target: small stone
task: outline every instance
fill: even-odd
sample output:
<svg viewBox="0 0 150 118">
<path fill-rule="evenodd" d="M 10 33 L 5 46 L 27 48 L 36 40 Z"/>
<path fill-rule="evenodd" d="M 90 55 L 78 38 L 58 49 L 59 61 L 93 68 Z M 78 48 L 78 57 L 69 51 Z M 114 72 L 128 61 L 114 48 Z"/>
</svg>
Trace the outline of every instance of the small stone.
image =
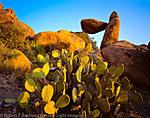
<svg viewBox="0 0 150 118">
<path fill-rule="evenodd" d="M 83 31 L 90 34 L 94 34 L 104 30 L 106 28 L 107 24 L 108 23 L 103 22 L 93 19 L 83 19 L 81 22 L 81 26 Z"/>
<path fill-rule="evenodd" d="M 106 28 L 102 42 L 100 48 L 101 49 L 112 44 L 117 41 L 118 41 L 119 36 L 120 22 L 119 17 L 116 11 L 113 11 L 109 19 L 109 22 Z"/>
</svg>

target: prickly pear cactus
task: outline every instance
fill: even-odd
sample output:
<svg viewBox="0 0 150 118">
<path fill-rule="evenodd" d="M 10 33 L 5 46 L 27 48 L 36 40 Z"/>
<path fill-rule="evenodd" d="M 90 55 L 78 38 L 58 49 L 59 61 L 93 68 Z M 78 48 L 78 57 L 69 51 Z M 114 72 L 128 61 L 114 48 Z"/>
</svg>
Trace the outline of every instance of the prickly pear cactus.
<svg viewBox="0 0 150 118">
<path fill-rule="evenodd" d="M 53 116 L 58 113 L 65 113 L 63 112 L 81 114 L 88 118 L 92 117 L 93 118 L 100 117 L 105 114 L 109 114 L 110 112 L 114 111 L 113 115 L 116 116 L 119 110 L 120 112 L 120 108 L 124 108 L 128 110 L 132 104 L 137 104 L 142 103 L 143 100 L 141 94 L 137 92 L 133 93 L 129 92 L 132 86 L 128 78 L 126 77 L 121 78 L 124 70 L 124 66 L 125 65 L 121 64 L 117 67 L 109 65 L 100 58 L 96 57 L 98 58 L 95 64 L 93 57 L 90 53 L 77 52 L 69 52 L 65 49 L 61 50 L 62 51 L 57 50 L 53 50 L 50 55 L 42 56 L 44 55 L 37 55 L 37 64 L 35 64 L 40 66 L 38 67 L 34 67 L 33 71 L 26 76 L 25 81 L 25 87 L 28 92 L 24 92 L 19 95 L 18 100 L 19 106 L 25 109 L 31 108 L 28 111 L 39 114 L 42 113 L 53 115 Z M 29 99 L 34 96 L 38 97 L 36 98 Z M 34 109 L 31 107 L 34 106 Z"/>
<path fill-rule="evenodd" d="M 98 105 L 100 109 L 101 110 L 103 111 L 101 112 L 109 112 L 110 110 L 110 102 L 109 104 L 108 99 L 103 98 L 99 99 L 98 104 Z"/>
</svg>

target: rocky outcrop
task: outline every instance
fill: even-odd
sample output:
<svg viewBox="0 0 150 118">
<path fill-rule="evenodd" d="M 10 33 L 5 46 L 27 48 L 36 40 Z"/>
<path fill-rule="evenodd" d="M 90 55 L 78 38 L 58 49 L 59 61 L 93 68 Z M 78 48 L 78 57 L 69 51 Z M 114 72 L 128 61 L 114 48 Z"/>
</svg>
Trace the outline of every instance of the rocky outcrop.
<svg viewBox="0 0 150 118">
<path fill-rule="evenodd" d="M 52 31 L 45 32 L 41 32 L 37 34 L 33 37 L 34 41 L 35 39 L 37 43 L 45 45 L 52 45 L 56 47 L 57 49 L 61 49 L 64 48 L 69 50 L 70 51 L 81 50 L 85 48 L 85 44 L 84 40 L 80 38 L 74 34 L 64 30 L 61 30 L 57 32 L 50 32 Z"/>
<path fill-rule="evenodd" d="M 1 3 L 0 6 L 1 6 L 0 9 L 1 7 L 0 12 L 0 41 L 4 42 L 6 40 L 8 43 L 8 39 L 12 44 L 12 42 L 16 42 L 16 40 L 18 41 L 22 41 L 26 39 L 26 37 L 30 35 L 31 36 L 35 35 L 34 31 L 27 25 L 22 22 L 19 21 L 17 17 L 14 13 L 14 10 L 10 9 L 1 9 L 3 8 Z"/>
<path fill-rule="evenodd" d="M 0 10 L 3 9 L 3 6 L 0 1 Z"/>
<path fill-rule="evenodd" d="M 150 53 L 148 47 L 149 46 L 143 45 L 138 46 L 133 44 L 126 41 L 119 41 L 115 43 L 102 49 L 102 53 L 104 60 L 108 61 L 111 64 L 117 66 L 121 63 L 123 63 L 125 66 L 125 73 L 133 83 L 134 84 L 137 86 L 150 90 L 150 71 Z"/>
<path fill-rule="evenodd" d="M 107 23 L 103 22 L 93 19 L 83 19 L 81 22 L 81 26 L 83 31 L 90 34 L 94 34 L 101 31 L 105 29 L 107 25 Z"/>
<path fill-rule="evenodd" d="M 101 49 L 107 46 L 112 44 L 117 41 L 118 41 L 119 35 L 120 22 L 119 17 L 116 11 L 113 11 L 109 19 L 109 22 L 106 28 L 102 42 L 100 48 Z"/>
<path fill-rule="evenodd" d="M 3 72 L 13 72 L 15 71 L 24 73 L 22 72 L 29 72 L 31 69 L 31 62 L 29 60 L 21 51 L 14 49 L 13 50 L 7 49 L 6 48 L 1 46 L 0 49 L 0 71 Z"/>
</svg>

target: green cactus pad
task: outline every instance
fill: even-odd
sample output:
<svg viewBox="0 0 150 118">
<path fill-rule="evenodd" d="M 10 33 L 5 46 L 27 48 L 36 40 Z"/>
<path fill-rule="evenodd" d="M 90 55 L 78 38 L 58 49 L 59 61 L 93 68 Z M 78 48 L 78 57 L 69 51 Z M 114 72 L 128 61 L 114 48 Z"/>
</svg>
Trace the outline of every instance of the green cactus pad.
<svg viewBox="0 0 150 118">
<path fill-rule="evenodd" d="M 127 102 L 128 98 L 129 97 L 125 94 L 122 94 L 118 97 L 117 102 L 123 104 Z"/>
<path fill-rule="evenodd" d="M 85 97 L 89 103 L 92 99 L 92 96 L 89 91 L 86 91 L 85 93 Z"/>
<path fill-rule="evenodd" d="M 120 83 L 121 83 L 121 88 L 125 90 L 129 90 L 130 88 L 130 82 L 128 78 L 126 77 L 122 78 L 122 79 Z"/>
<path fill-rule="evenodd" d="M 135 91 L 129 98 L 129 99 L 133 104 L 137 105 L 142 103 L 143 101 L 142 95 L 138 92 Z"/>
<path fill-rule="evenodd" d="M 95 85 L 97 90 L 97 95 L 99 96 L 102 92 L 102 88 L 100 83 L 98 82 L 100 81 L 95 81 Z"/>
<path fill-rule="evenodd" d="M 90 111 L 90 104 L 86 98 L 82 100 L 82 108 L 88 112 Z"/>
<path fill-rule="evenodd" d="M 97 109 L 95 109 L 91 114 L 91 116 L 95 118 L 99 116 L 100 115 L 100 111 Z"/>
<path fill-rule="evenodd" d="M 18 101 L 15 99 L 5 99 L 3 100 L 7 103 L 14 103 Z"/>
<path fill-rule="evenodd" d="M 37 88 L 36 84 L 35 84 L 34 80 L 30 79 L 29 79 L 27 80 L 26 80 L 25 84 L 25 88 L 30 92 L 34 92 Z"/>
<path fill-rule="evenodd" d="M 108 63 L 106 62 L 102 62 L 101 60 L 100 64 L 99 62 L 96 68 L 96 74 L 100 75 L 105 73 L 106 69 L 107 69 Z"/>
<path fill-rule="evenodd" d="M 57 109 L 53 106 L 55 106 L 55 102 L 53 101 L 51 101 L 47 103 L 44 108 L 45 113 L 50 114 L 55 114 L 56 110 Z"/>
<path fill-rule="evenodd" d="M 64 83 L 62 82 L 57 82 L 56 85 L 56 90 L 59 95 L 64 89 Z"/>
<path fill-rule="evenodd" d="M 98 105 L 101 111 L 102 110 L 104 112 L 109 112 L 110 110 L 110 102 L 109 104 L 108 99 L 102 98 L 100 100 L 99 98 Z"/>
<path fill-rule="evenodd" d="M 106 86 L 107 84 L 107 88 L 112 89 L 113 92 L 114 90 L 114 80 L 113 82 L 111 78 L 110 77 L 107 81 Z"/>
<path fill-rule="evenodd" d="M 90 105 L 94 108 L 97 108 L 98 104 L 99 98 L 95 96 L 95 98 L 93 95 L 92 105 Z"/>
<path fill-rule="evenodd" d="M 117 69 L 115 66 L 111 66 L 108 68 L 109 74 L 110 72 L 113 77 Z"/>
<path fill-rule="evenodd" d="M 23 92 L 19 95 L 18 100 L 18 102 L 21 107 L 24 108 L 28 105 L 30 97 L 30 96 L 28 92 Z"/>
<path fill-rule="evenodd" d="M 54 50 L 52 51 L 52 55 L 54 58 L 58 58 L 60 55 L 60 54 L 59 50 Z"/>
<path fill-rule="evenodd" d="M 72 91 L 72 97 L 74 104 L 77 100 L 77 89 L 74 87 Z"/>
<path fill-rule="evenodd" d="M 120 76 L 120 74 L 121 76 L 124 71 L 124 64 L 120 64 L 117 68 L 117 69 L 114 75 L 115 81 L 117 81 Z"/>
<path fill-rule="evenodd" d="M 55 105 L 57 108 L 62 108 L 67 106 L 70 102 L 70 97 L 69 96 L 65 94 L 65 95 L 60 96 L 57 101 Z"/>
<path fill-rule="evenodd" d="M 38 54 L 37 57 L 37 61 L 43 63 L 45 63 L 46 62 L 44 56 L 43 56 L 40 54 Z"/>
<path fill-rule="evenodd" d="M 47 85 L 43 87 L 42 92 L 42 97 L 45 102 L 49 102 L 51 99 L 53 95 L 54 90 L 52 86 L 51 85 Z"/>
<path fill-rule="evenodd" d="M 119 95 L 121 87 L 119 86 L 121 85 L 115 87 L 115 93 L 116 97 Z"/>
<path fill-rule="evenodd" d="M 85 91 L 85 84 L 78 84 L 78 96 L 81 96 Z"/>
<path fill-rule="evenodd" d="M 43 78 L 44 80 L 45 77 L 45 73 L 44 75 L 43 69 L 39 68 L 37 68 L 33 70 L 32 74 L 34 78 L 39 78 L 39 79 Z"/>
<path fill-rule="evenodd" d="M 114 94 L 113 93 L 111 89 L 108 89 L 103 92 L 105 93 L 103 93 L 106 98 L 109 97 L 107 98 L 112 98 Z"/>
</svg>

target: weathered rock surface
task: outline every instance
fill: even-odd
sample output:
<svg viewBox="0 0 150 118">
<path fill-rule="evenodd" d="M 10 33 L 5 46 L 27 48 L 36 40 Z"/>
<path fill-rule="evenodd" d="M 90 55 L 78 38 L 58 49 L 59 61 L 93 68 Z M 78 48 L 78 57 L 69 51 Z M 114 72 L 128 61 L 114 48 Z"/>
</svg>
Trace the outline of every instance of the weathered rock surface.
<svg viewBox="0 0 150 118">
<path fill-rule="evenodd" d="M 93 19 L 83 19 L 81 22 L 81 26 L 83 31 L 90 34 L 94 34 L 101 31 L 105 29 L 107 25 L 107 23 L 103 22 Z"/>
<path fill-rule="evenodd" d="M 74 34 L 64 30 L 61 30 L 57 32 L 50 32 L 52 31 L 45 32 L 41 32 L 37 34 L 32 38 L 35 39 L 37 43 L 45 45 L 52 45 L 56 47 L 57 49 L 61 49 L 64 48 L 70 50 L 70 51 L 81 50 L 85 48 L 85 44 L 84 40 L 80 38 Z"/>
<path fill-rule="evenodd" d="M 19 21 L 17 17 L 14 13 L 14 10 L 10 9 L 2 9 L 2 4 L 0 4 L 0 9 L 1 7 L 0 12 L 0 41 L 2 41 L 2 42 L 6 40 L 13 41 L 18 40 L 22 41 L 22 40 L 26 39 L 26 37 L 30 35 L 31 36 L 35 35 L 34 31 L 27 25 L 22 22 Z"/>
<path fill-rule="evenodd" d="M 85 41 L 85 45 L 86 45 L 90 42 L 90 38 L 88 34 L 89 33 L 87 33 L 83 31 L 84 32 L 70 32 L 72 33 L 79 37 Z"/>
<path fill-rule="evenodd" d="M 1 55 L 0 62 L 0 71 L 6 71 L 4 72 L 8 71 L 13 72 L 15 71 L 20 72 L 29 72 L 31 69 L 31 63 L 27 57 L 20 51 L 15 49 L 11 50 L 8 49 L 6 52 L 4 48 L 0 48 L 0 57 Z"/>
<path fill-rule="evenodd" d="M 100 48 L 101 49 L 112 44 L 117 41 L 118 41 L 119 35 L 120 22 L 119 17 L 117 13 L 118 12 L 113 11 L 109 19 L 109 22 L 106 28 L 102 42 Z"/>
<path fill-rule="evenodd" d="M 0 9 L 3 9 L 3 6 L 0 1 Z"/>
<path fill-rule="evenodd" d="M 144 45 L 142 45 L 138 46 L 133 44 L 126 41 L 119 41 L 115 43 L 102 49 L 101 52 L 103 56 L 104 60 L 108 61 L 111 64 L 117 66 L 121 63 L 123 63 L 125 66 L 125 73 L 133 83 L 134 84 L 139 87 L 149 90 L 150 90 L 150 57 L 150 53 L 148 49 L 148 46 Z"/>
</svg>

